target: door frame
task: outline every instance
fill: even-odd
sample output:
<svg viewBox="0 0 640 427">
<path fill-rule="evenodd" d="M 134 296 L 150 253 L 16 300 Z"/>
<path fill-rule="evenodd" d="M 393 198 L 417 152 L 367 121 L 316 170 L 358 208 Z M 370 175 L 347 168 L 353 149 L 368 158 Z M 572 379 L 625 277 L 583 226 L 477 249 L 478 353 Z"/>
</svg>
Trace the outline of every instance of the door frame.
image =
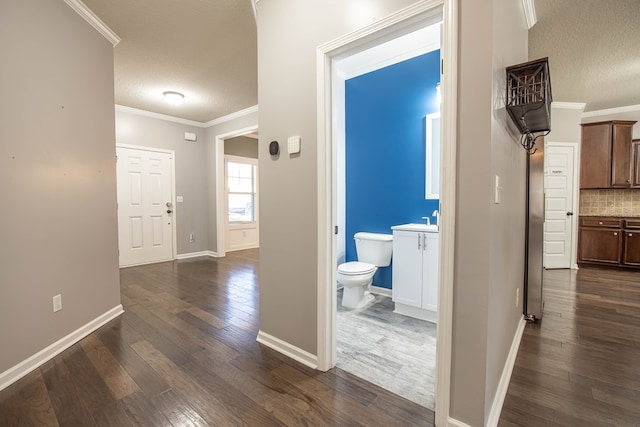
<svg viewBox="0 0 640 427">
<path fill-rule="evenodd" d="M 152 147 L 133 145 L 120 143 L 116 143 L 116 148 L 122 148 L 161 153 L 170 155 L 171 179 L 171 202 L 174 208 L 173 211 L 173 220 L 171 225 L 172 229 L 172 258 L 173 260 L 177 259 L 177 226 L 178 210 L 176 207 L 176 192 L 175 169 L 175 150 L 163 149 Z M 120 265 L 120 256 L 118 256 L 119 260 L 119 267 Z M 118 228 L 120 227 L 119 220 L 118 221 Z M 116 173 L 116 180 L 118 177 Z"/>
<path fill-rule="evenodd" d="M 574 214 L 571 218 L 571 243 L 569 269 L 578 270 L 577 257 L 578 222 L 579 202 L 580 150 L 580 146 L 579 142 L 554 142 L 550 141 L 545 143 L 545 162 L 546 160 L 547 147 L 573 147 L 573 160 L 572 195 L 572 211 Z M 546 203 L 546 191 L 545 193 L 545 205 Z"/>
<path fill-rule="evenodd" d="M 253 133 L 258 131 L 258 123 L 247 127 L 231 131 L 221 134 L 215 136 L 215 166 L 216 188 L 216 250 L 214 254 L 217 257 L 224 257 L 226 254 L 226 217 L 225 209 L 226 203 L 225 198 L 226 192 L 224 189 L 225 176 L 224 153 L 224 140 Z"/>
<path fill-rule="evenodd" d="M 423 0 L 361 29 L 319 46 L 317 50 L 317 169 L 318 217 L 317 325 L 317 368 L 325 371 L 335 366 L 336 350 L 336 330 L 335 265 L 337 254 L 334 226 L 337 222 L 336 213 L 337 172 L 336 159 L 337 140 L 341 137 L 337 131 L 339 122 L 336 95 L 340 93 L 335 82 L 339 80 L 333 62 L 339 59 L 390 39 L 399 34 L 409 32 L 425 26 L 437 8 L 442 8 L 442 37 L 441 46 L 442 68 L 442 141 L 440 180 L 441 184 L 440 203 L 441 220 L 440 235 L 440 277 L 436 361 L 436 400 L 435 415 L 436 425 L 448 425 L 449 419 L 453 301 L 453 290 L 455 223 L 456 156 L 457 136 L 457 100 L 458 0 Z"/>
</svg>

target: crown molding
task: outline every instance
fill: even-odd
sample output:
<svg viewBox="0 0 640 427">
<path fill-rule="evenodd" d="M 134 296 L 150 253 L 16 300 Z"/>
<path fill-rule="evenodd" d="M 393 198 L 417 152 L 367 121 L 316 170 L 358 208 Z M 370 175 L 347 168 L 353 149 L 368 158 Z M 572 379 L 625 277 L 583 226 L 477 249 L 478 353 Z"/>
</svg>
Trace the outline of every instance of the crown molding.
<svg viewBox="0 0 640 427">
<path fill-rule="evenodd" d="M 235 112 L 225 116 L 220 117 L 204 123 L 204 127 L 210 127 L 242 117 L 251 114 L 258 112 L 258 105 L 254 105 L 254 106 L 241 110 Z"/>
<path fill-rule="evenodd" d="M 157 119 L 178 123 L 201 128 L 206 128 L 205 123 L 200 122 L 181 118 L 162 114 L 134 108 L 115 104 L 115 111 L 133 114 Z"/>
<path fill-rule="evenodd" d="M 635 104 L 637 105 L 633 105 L 613 108 L 586 112 L 582 114 L 583 118 L 603 116 L 605 115 L 626 113 L 631 112 L 636 112 L 640 111 L 640 104 Z"/>
<path fill-rule="evenodd" d="M 536 16 L 534 0 L 522 0 L 523 8 L 526 22 L 529 30 L 536 24 L 537 20 L 537 16 Z"/>
<path fill-rule="evenodd" d="M 569 109 L 582 110 L 586 107 L 586 103 L 582 103 L 560 102 L 555 102 L 555 101 L 551 103 L 551 107 L 553 108 L 564 109 Z"/>
<path fill-rule="evenodd" d="M 64 0 L 67 5 L 68 5 L 86 21 L 108 40 L 111 42 L 114 48 L 121 40 L 120 37 L 114 32 L 80 0 Z"/>
</svg>

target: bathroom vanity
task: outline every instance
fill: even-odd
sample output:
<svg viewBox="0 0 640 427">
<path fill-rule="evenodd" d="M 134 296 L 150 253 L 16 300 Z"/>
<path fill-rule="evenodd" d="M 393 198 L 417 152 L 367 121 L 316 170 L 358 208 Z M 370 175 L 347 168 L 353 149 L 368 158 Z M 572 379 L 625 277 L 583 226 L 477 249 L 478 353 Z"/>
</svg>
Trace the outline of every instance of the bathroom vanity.
<svg viewBox="0 0 640 427">
<path fill-rule="evenodd" d="M 418 224 L 406 224 L 391 227 L 393 231 L 393 238 L 392 299 L 395 304 L 394 312 L 404 315 L 436 323 L 437 319 L 438 290 L 439 240 L 438 227 L 434 225 Z"/>
</svg>

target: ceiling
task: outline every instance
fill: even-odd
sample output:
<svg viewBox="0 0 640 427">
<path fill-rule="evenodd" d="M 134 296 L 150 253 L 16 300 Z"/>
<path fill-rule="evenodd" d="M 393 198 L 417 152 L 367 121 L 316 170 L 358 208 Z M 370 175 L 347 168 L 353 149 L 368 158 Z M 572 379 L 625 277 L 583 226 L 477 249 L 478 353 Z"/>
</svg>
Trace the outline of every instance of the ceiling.
<svg viewBox="0 0 640 427">
<path fill-rule="evenodd" d="M 548 57 L 549 61 L 553 101 L 586 103 L 585 112 L 640 104 L 640 5 L 638 0 L 535 0 L 537 22 L 529 32 L 529 59 Z"/>
<path fill-rule="evenodd" d="M 114 49 L 115 104 L 200 122 L 206 122 L 257 105 L 257 52 L 256 25 L 251 0 L 84 0 L 85 4 L 122 39 Z M 554 101 L 587 103 L 585 111 L 589 111 L 640 104 L 640 8 L 637 0 L 535 0 L 537 23 L 529 32 L 529 58 L 534 59 L 547 56 L 549 59 Z M 171 106 L 162 97 L 163 91 L 179 91 L 186 97 L 180 106 Z"/>
<path fill-rule="evenodd" d="M 257 52 L 256 25 L 251 0 L 82 0 L 121 40 L 114 49 L 115 104 L 201 122 L 205 122 L 257 105 Z M 163 91 L 177 91 L 184 94 L 185 98 L 180 106 L 172 106 L 165 101 L 162 95 Z"/>
</svg>

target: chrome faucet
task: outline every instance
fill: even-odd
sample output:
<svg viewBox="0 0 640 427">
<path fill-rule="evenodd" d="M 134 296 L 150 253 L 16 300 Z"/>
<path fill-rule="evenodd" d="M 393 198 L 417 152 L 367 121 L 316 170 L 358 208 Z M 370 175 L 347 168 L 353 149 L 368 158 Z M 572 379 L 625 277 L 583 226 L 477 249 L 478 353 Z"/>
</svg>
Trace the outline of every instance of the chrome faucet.
<svg viewBox="0 0 640 427">
<path fill-rule="evenodd" d="M 440 214 L 438 210 L 434 210 L 432 214 L 433 217 L 435 217 L 435 225 L 438 225 L 439 223 L 439 216 Z"/>
<path fill-rule="evenodd" d="M 430 218 L 429 216 L 423 216 L 422 219 L 426 221 L 426 225 L 431 225 Z"/>
</svg>

